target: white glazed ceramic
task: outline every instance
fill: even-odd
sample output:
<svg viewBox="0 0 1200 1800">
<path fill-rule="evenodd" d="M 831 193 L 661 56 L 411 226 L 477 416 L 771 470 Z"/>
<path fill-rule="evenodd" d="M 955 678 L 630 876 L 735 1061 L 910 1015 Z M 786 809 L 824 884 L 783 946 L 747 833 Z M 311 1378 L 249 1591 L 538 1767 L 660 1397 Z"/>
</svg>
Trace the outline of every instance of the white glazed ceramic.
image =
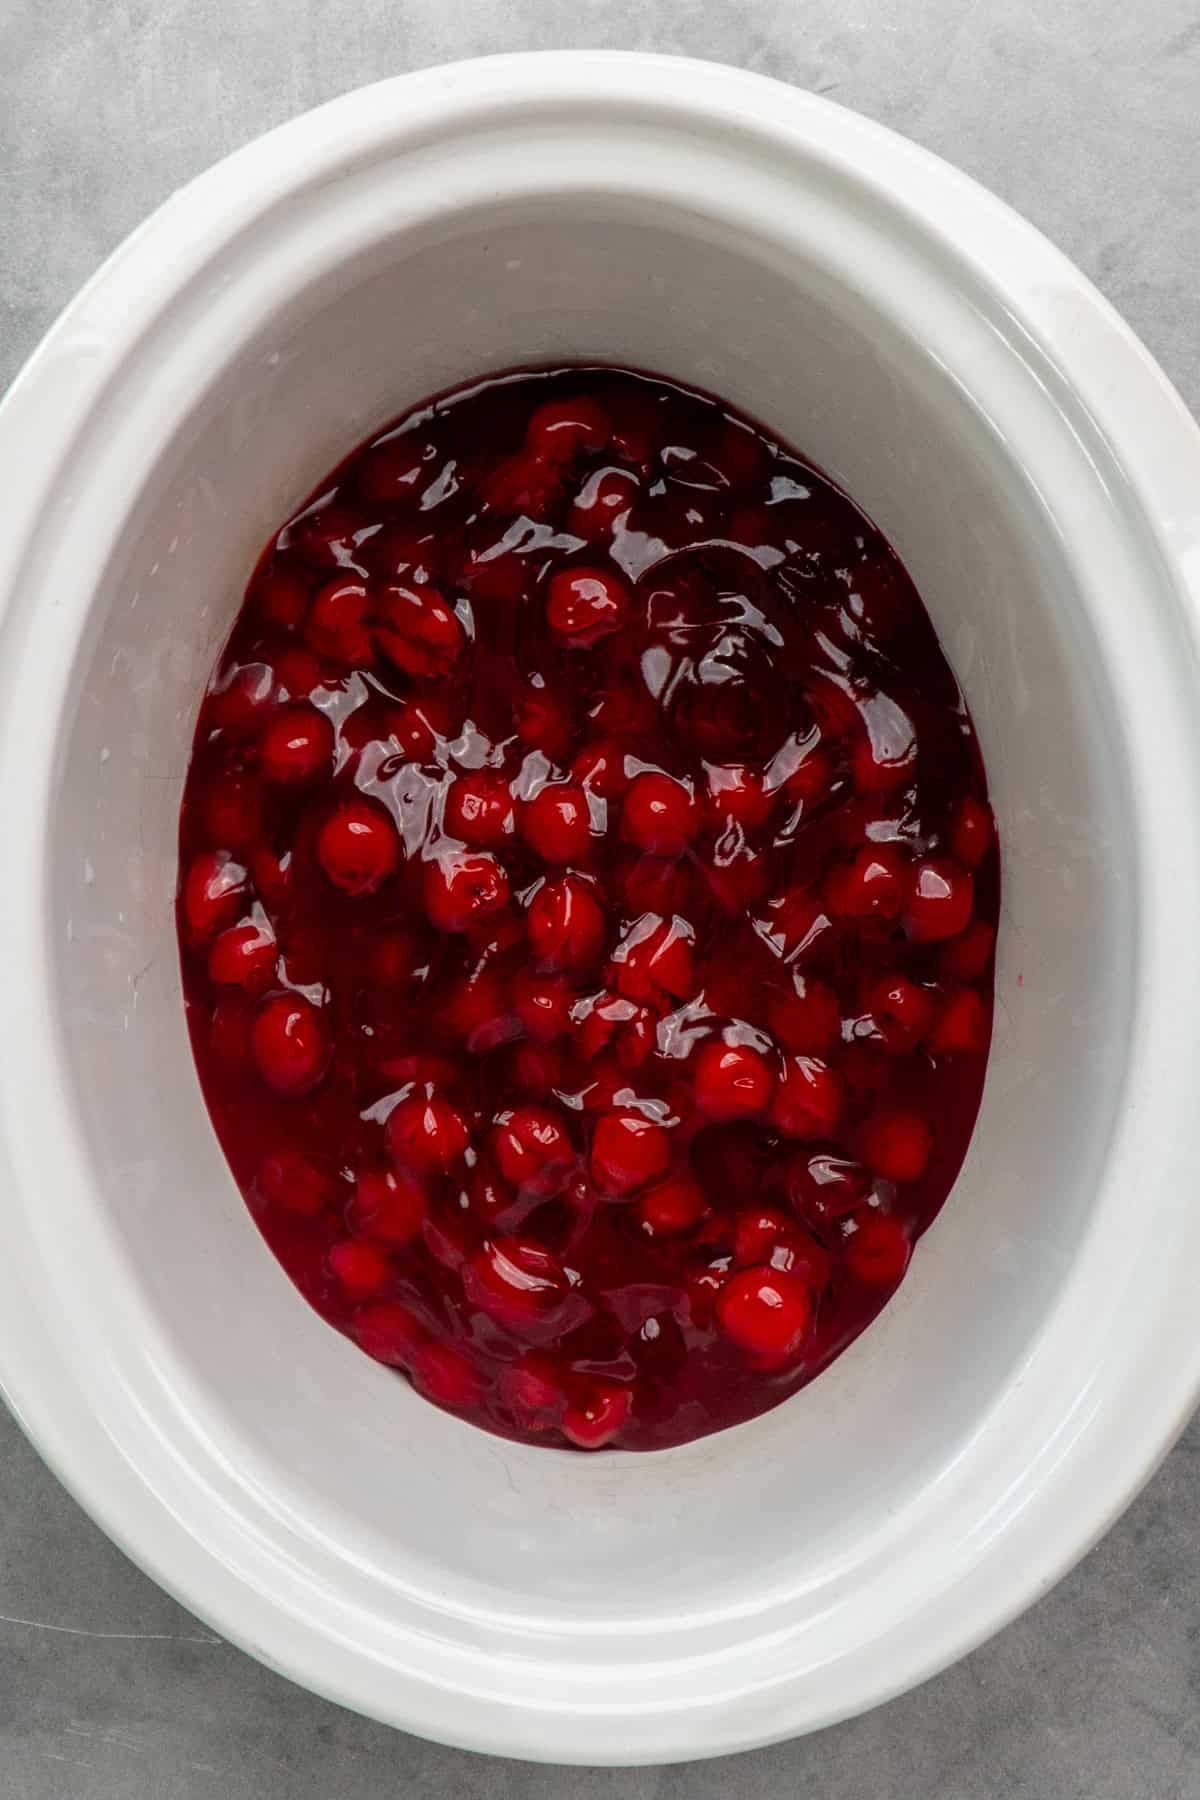
<svg viewBox="0 0 1200 1800">
<path fill-rule="evenodd" d="M 824 101 L 731 69 L 655 58 L 581 54 L 499 59 L 434 70 L 351 95 L 253 144 L 174 197 L 114 257 L 56 325 L 0 413 L 5 523 L 0 539 L 0 791 L 3 795 L 0 1368 L 9 1402 L 64 1482 L 140 1563 L 217 1629 L 287 1674 L 349 1705 L 438 1739 L 512 1755 L 600 1763 L 672 1760 L 730 1751 L 841 1719 L 929 1676 L 1041 1594 L 1124 1507 L 1186 1419 L 1199 1386 L 1197 1156 L 1200 438 L 1156 367 L 1078 272 L 999 202 L 923 151 Z M 199 692 L 265 534 L 347 448 L 419 397 L 481 370 L 582 356 L 633 363 L 717 390 L 817 459 L 865 505 L 907 559 L 967 690 L 988 763 L 1006 858 L 996 1037 L 980 1125 L 961 1179 L 886 1315 L 815 1386 L 753 1423 L 670 1453 L 586 1457 L 507 1446 L 427 1406 L 308 1311 L 261 1243 L 226 1170 L 200 1101 L 183 1025 L 172 917 L 177 804 Z"/>
</svg>

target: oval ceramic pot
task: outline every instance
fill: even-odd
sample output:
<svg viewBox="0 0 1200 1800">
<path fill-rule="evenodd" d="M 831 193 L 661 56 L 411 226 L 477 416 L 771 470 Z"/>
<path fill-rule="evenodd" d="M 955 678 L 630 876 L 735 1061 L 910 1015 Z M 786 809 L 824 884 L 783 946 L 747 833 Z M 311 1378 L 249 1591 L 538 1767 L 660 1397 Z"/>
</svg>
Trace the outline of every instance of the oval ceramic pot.
<svg viewBox="0 0 1200 1800">
<path fill-rule="evenodd" d="M 7 515 L 0 547 L 0 749 L 5 851 L 0 1158 L 7 1249 L 0 1267 L 0 1374 L 12 1407 L 61 1478 L 130 1555 L 220 1632 L 319 1693 L 429 1737 L 508 1755 L 601 1764 L 720 1754 L 831 1723 L 928 1677 L 1041 1595 L 1111 1522 L 1171 1443 L 1196 1399 L 1198 941 L 1200 436 L 1151 360 L 1085 280 L 1027 224 L 941 161 L 826 101 L 735 70 L 663 58 L 579 54 L 503 58 L 428 71 L 350 95 L 257 141 L 176 195 L 116 254 L 55 326 L 0 410 Z M 987 760 L 1006 863 L 996 1035 L 978 1130 L 960 1180 L 883 1317 L 814 1385 L 754 1422 L 669 1452 L 587 1458 L 504 1443 L 430 1407 L 309 1311 L 261 1242 L 221 1157 L 201 1100 L 184 1027 L 172 910 L 178 801 L 199 696 L 260 542 L 341 453 L 421 396 L 488 369 L 584 358 L 631 364 L 716 390 L 824 465 L 876 519 L 909 564 L 967 692 Z"/>
</svg>

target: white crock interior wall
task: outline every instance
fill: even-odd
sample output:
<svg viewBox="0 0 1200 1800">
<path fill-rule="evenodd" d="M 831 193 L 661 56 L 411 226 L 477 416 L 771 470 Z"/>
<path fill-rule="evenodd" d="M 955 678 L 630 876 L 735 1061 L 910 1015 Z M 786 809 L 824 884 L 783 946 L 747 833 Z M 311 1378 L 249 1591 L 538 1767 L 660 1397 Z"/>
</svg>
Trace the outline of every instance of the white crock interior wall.
<svg viewBox="0 0 1200 1800">
<path fill-rule="evenodd" d="M 382 244 L 296 300 L 219 372 L 135 506 L 106 576 L 106 601 L 76 674 L 79 709 L 63 758 L 54 876 L 66 1040 L 108 1206 L 161 1327 L 155 1354 L 244 1447 L 246 1479 L 288 1496 L 297 1527 L 347 1550 L 382 1599 L 389 1582 L 542 1615 L 611 1616 L 703 1605 L 836 1568 L 949 1463 L 1037 1332 L 1087 1210 L 1118 1073 L 1094 1047 L 1122 1042 L 1126 919 L 1121 776 L 1088 643 L 1076 637 L 1071 577 L 1052 527 L 996 434 L 935 360 L 816 268 L 780 270 L 695 220 L 639 217 L 632 203 L 625 218 L 524 216 L 432 234 L 416 247 Z M 586 1459 L 510 1447 L 440 1414 L 326 1328 L 291 1289 L 260 1241 L 229 1178 L 200 1101 L 182 1021 L 172 915 L 177 809 L 197 697 L 261 539 L 333 462 L 367 432 L 427 393 L 488 368 L 587 355 L 627 362 L 711 387 L 747 409 L 836 475 L 890 533 L 917 578 L 966 689 L 985 749 L 1005 847 L 1005 890 L 996 1038 L 985 1104 L 966 1169 L 899 1297 L 860 1343 L 812 1388 L 754 1424 L 665 1456 Z"/>
</svg>

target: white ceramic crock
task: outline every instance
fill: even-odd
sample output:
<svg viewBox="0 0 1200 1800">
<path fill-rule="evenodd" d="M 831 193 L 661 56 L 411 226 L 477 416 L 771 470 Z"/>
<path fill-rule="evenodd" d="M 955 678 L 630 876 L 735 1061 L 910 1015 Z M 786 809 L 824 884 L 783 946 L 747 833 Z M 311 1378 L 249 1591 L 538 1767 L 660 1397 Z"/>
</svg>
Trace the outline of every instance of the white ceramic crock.
<svg viewBox="0 0 1200 1800">
<path fill-rule="evenodd" d="M 0 1368 L 9 1402 L 64 1482 L 131 1555 L 221 1633 L 323 1694 L 429 1736 L 510 1755 L 608 1764 L 726 1753 L 840 1719 L 929 1676 L 1039 1596 L 1115 1517 L 1181 1428 L 1199 1387 L 1197 1154 L 1200 437 L 1148 356 L 1077 271 L 999 202 L 923 151 L 824 101 L 731 69 L 657 58 L 580 54 L 505 58 L 430 71 L 348 96 L 251 145 L 174 197 L 108 263 L 50 334 L 0 412 L 6 526 L 0 538 L 0 791 L 3 795 Z M 586 1457 L 507 1446 L 429 1407 L 310 1313 L 262 1245 L 226 1170 L 200 1100 L 183 1025 L 172 914 L 177 806 L 199 692 L 263 537 L 344 450 L 419 397 L 484 369 L 576 358 L 614 359 L 700 383 L 758 416 L 834 473 L 893 538 L 922 590 L 969 696 L 988 763 L 1006 857 L 996 1036 L 980 1125 L 961 1179 L 886 1315 L 814 1386 L 756 1422 L 670 1453 Z"/>
</svg>

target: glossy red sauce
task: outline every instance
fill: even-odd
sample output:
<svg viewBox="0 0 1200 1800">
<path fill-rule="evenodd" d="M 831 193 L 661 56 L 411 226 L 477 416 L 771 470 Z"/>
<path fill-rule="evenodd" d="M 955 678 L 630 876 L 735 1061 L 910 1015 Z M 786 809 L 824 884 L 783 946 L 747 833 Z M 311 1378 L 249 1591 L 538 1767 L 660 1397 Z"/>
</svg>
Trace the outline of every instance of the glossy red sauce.
<svg viewBox="0 0 1200 1800">
<path fill-rule="evenodd" d="M 914 588 L 886 542 L 849 499 L 793 452 L 710 397 L 628 371 L 575 368 L 494 378 L 421 407 L 347 459 L 265 548 L 202 705 L 182 808 L 179 922 L 187 1012 L 200 1076 L 220 1143 L 265 1239 L 316 1311 L 434 1401 L 493 1431 L 536 1444 L 648 1449 L 685 1441 L 760 1413 L 815 1376 L 878 1314 L 956 1178 L 979 1105 L 990 1032 L 999 863 L 981 760 L 961 694 Z"/>
</svg>

